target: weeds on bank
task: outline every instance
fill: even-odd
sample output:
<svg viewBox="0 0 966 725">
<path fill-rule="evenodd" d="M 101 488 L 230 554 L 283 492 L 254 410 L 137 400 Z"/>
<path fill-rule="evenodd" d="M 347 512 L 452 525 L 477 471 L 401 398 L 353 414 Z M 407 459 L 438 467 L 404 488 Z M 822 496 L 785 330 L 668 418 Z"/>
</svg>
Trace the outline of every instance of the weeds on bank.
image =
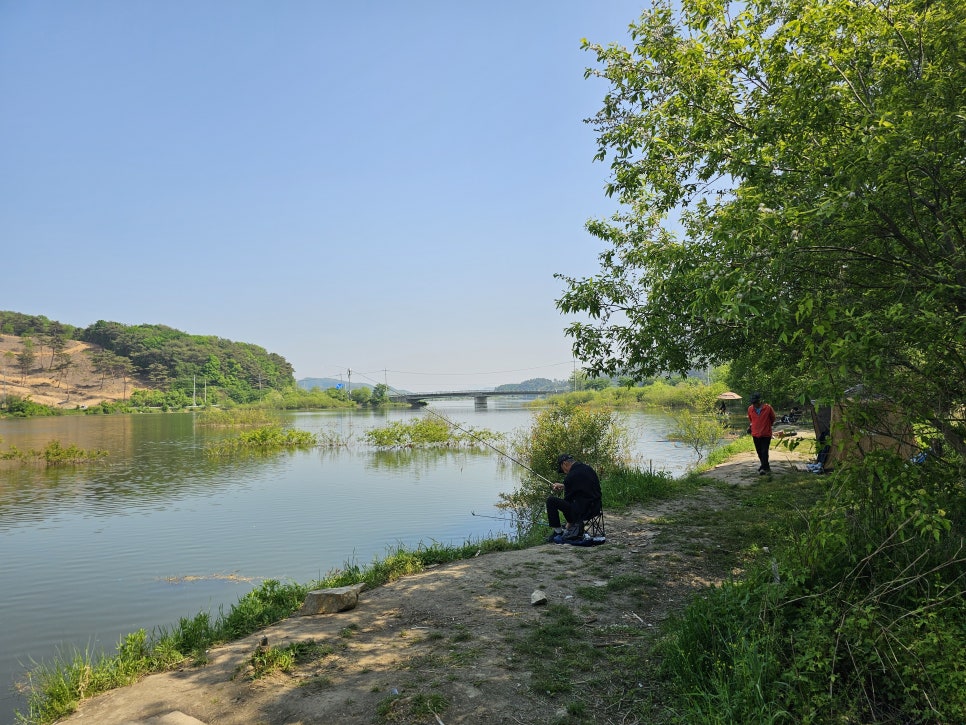
<svg viewBox="0 0 966 725">
<path fill-rule="evenodd" d="M 490 539 L 451 547 L 435 544 L 412 551 L 399 547 L 366 567 L 349 562 L 343 568 L 308 586 L 268 580 L 244 596 L 226 614 L 221 608 L 216 619 L 207 612 L 184 618 L 173 629 L 158 627 L 150 638 L 143 629 L 121 639 L 116 654 L 76 652 L 47 664 L 36 664 L 18 687 L 28 696 L 28 713 L 17 713 L 18 722 L 33 725 L 46 725 L 74 712 L 81 700 L 112 689 L 130 684 L 150 673 L 163 671 L 188 661 L 202 665 L 206 660 L 206 652 L 213 646 L 239 639 L 287 617 L 298 609 L 311 589 L 343 586 L 363 582 L 372 588 L 423 570 L 429 566 L 465 559 L 484 553 L 522 547 L 506 539 Z M 264 653 L 256 669 L 284 669 L 289 657 L 309 656 L 309 650 L 297 647 L 294 651 Z"/>
<path fill-rule="evenodd" d="M 405 695 L 397 693 L 389 696 L 378 703 L 376 711 L 379 718 L 382 722 L 393 723 L 404 723 L 425 722 L 431 716 L 437 716 L 439 712 L 444 712 L 449 706 L 449 702 L 442 696 L 436 693 L 417 693 L 413 695 Z"/>
<path fill-rule="evenodd" d="M 544 611 L 539 625 L 522 629 L 510 642 L 514 650 L 513 669 L 532 672 L 532 690 L 549 701 L 547 708 L 565 712 L 556 722 L 565 725 L 587 722 L 588 712 L 602 721 L 653 722 L 728 722 L 727 718 L 703 720 L 690 714 L 675 719 L 683 706 L 667 695 L 668 674 L 660 669 L 655 650 L 663 631 L 633 615 L 633 610 L 664 586 L 663 576 L 644 573 L 608 577 L 606 557 L 600 561 L 600 576 L 608 581 L 602 586 L 579 586 L 575 590 L 578 606 L 550 606 Z M 807 523 L 803 513 L 822 497 L 825 483 L 816 476 L 764 481 L 753 489 L 719 488 L 732 501 L 730 506 L 712 511 L 693 511 L 655 521 L 660 537 L 695 542 L 694 554 L 704 557 L 706 564 L 721 572 L 738 571 L 754 565 L 769 573 L 773 550 L 795 532 L 805 531 Z M 629 611 L 626 625 L 595 626 L 592 613 L 599 609 Z M 690 486 L 702 485 L 699 478 L 692 476 Z M 747 722 L 739 717 L 730 722 Z"/>
<path fill-rule="evenodd" d="M 258 647 L 249 659 L 251 679 L 258 679 L 276 672 L 290 672 L 298 663 L 309 659 L 323 657 L 332 653 L 332 647 L 310 640 L 302 642 L 293 642 L 283 647 Z"/>
<path fill-rule="evenodd" d="M 746 576 L 704 593 L 673 621 L 660 648 L 663 675 L 686 721 L 714 723 L 747 722 L 883 722 L 942 723 L 966 721 L 966 499 L 957 470 L 938 461 L 915 466 L 883 452 L 874 452 L 860 463 L 822 478 L 823 494 L 806 516 L 786 515 L 794 533 L 776 553 L 751 561 Z"/>
</svg>

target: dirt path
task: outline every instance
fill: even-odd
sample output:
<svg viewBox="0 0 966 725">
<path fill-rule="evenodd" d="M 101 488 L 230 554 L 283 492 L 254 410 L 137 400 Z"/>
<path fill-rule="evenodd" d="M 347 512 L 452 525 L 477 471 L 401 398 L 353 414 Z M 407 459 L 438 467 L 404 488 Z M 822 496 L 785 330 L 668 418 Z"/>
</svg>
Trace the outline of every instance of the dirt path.
<svg viewBox="0 0 966 725">
<path fill-rule="evenodd" d="M 146 723 L 153 725 L 299 725 L 339 723 L 345 725 L 415 721 L 393 716 L 392 706 L 433 692 L 448 703 L 444 710 L 417 721 L 447 725 L 536 724 L 558 721 L 564 713 L 556 712 L 530 690 L 526 664 L 511 644 L 524 628 L 540 621 L 543 609 L 530 603 L 534 590 L 544 591 L 549 603 L 572 607 L 587 627 L 594 627 L 602 639 L 626 625 L 655 627 L 700 589 L 728 575 L 692 550 L 702 542 L 689 539 L 684 552 L 681 538 L 660 536 L 662 518 L 729 506 L 729 498 L 716 487 L 705 487 L 690 497 L 607 517 L 607 543 L 593 548 L 552 545 L 488 555 L 432 569 L 362 594 L 357 608 L 340 614 L 292 617 L 245 639 L 211 650 L 207 666 L 153 675 L 136 684 L 87 700 L 66 722 L 123 725 Z M 272 647 L 311 640 L 323 647 L 320 654 L 290 672 L 253 680 L 247 664 L 264 636 Z M 757 462 L 752 455 L 735 458 L 707 475 L 740 487 L 757 482 Z M 601 587 L 623 574 L 651 581 L 651 585 L 624 598 L 609 597 L 603 605 L 587 595 L 589 587 Z M 776 450 L 772 464 L 776 477 L 785 474 L 803 456 Z M 593 722 L 611 722 L 601 709 L 606 700 L 602 692 Z"/>
</svg>

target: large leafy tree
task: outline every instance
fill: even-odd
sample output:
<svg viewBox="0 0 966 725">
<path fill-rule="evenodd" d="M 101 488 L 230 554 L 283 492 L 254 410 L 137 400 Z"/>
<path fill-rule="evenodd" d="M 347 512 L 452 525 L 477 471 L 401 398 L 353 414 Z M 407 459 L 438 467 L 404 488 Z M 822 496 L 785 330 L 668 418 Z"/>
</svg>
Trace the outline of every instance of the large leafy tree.
<svg viewBox="0 0 966 725">
<path fill-rule="evenodd" d="M 832 397 L 857 384 L 890 399 L 917 420 L 931 422 L 960 454 L 966 453 L 962 413 L 966 397 L 966 248 L 962 234 L 966 208 L 966 5 L 960 0 L 763 0 L 734 4 L 716 0 L 682 0 L 677 7 L 658 1 L 631 28 L 631 46 L 584 44 L 598 62 L 589 72 L 610 82 L 602 108 L 591 121 L 598 134 L 599 160 L 609 160 L 612 173 L 607 191 L 621 201 L 620 214 L 588 223 L 590 232 L 606 243 L 597 274 L 580 280 L 559 275 L 568 285 L 557 307 L 586 318 L 568 328 L 576 352 L 592 372 L 642 376 L 727 361 L 746 368 L 763 359 L 812 395 Z"/>
</svg>

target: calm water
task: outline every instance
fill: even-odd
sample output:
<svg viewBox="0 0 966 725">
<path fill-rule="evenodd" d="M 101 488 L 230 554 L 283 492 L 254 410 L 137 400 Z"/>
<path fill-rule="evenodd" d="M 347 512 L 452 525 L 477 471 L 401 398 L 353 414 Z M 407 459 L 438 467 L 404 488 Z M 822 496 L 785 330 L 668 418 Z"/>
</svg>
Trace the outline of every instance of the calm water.
<svg viewBox="0 0 966 725">
<path fill-rule="evenodd" d="M 204 445 L 228 433 L 196 426 L 193 414 L 102 416 L 0 421 L 0 447 L 39 448 L 51 440 L 110 451 L 108 458 L 93 465 L 51 470 L 19 465 L 0 470 L 0 721 L 9 724 L 26 703 L 12 688 L 32 661 L 51 662 L 59 653 L 112 651 L 122 635 L 141 629 L 176 625 L 180 617 L 226 608 L 266 578 L 309 583 L 350 561 L 365 565 L 397 545 L 454 544 L 506 531 L 495 506 L 500 492 L 513 490 L 522 469 L 493 452 L 376 452 L 363 445 L 362 434 L 368 428 L 429 413 L 401 410 L 382 413 L 315 412 L 290 414 L 291 424 L 314 433 L 331 432 L 356 442 L 346 448 L 279 455 L 271 458 L 217 463 L 205 458 Z M 670 421 L 662 416 L 636 413 L 627 417 L 640 464 L 679 473 L 692 461 L 690 452 L 665 441 Z M 435 404 L 432 408 L 461 425 L 510 433 L 528 428 L 533 414 L 506 400 L 490 401 L 487 411 L 459 402 Z"/>
</svg>

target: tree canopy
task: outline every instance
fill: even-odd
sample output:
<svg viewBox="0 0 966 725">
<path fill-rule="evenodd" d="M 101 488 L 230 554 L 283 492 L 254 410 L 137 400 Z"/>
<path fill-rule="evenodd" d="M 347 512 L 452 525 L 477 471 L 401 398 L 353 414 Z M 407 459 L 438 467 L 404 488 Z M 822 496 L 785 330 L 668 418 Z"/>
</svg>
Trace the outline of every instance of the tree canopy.
<svg viewBox="0 0 966 725">
<path fill-rule="evenodd" d="M 131 326 L 101 320 L 82 330 L 81 339 L 100 345 L 116 360 L 129 361 L 130 371 L 171 389 L 185 391 L 190 394 L 196 385 L 216 386 L 236 402 L 251 402 L 264 396 L 270 390 L 295 386 L 292 366 L 281 356 L 249 343 L 236 342 L 213 336 L 192 335 L 163 325 L 144 324 Z"/>
<path fill-rule="evenodd" d="M 644 376 L 731 361 L 733 368 L 780 376 L 806 395 L 831 399 L 859 383 L 871 394 L 886 396 L 911 416 L 934 425 L 960 454 L 966 454 L 962 413 L 966 397 L 966 248 L 963 237 L 966 130 L 966 5 L 956 0 L 756 0 L 738 4 L 715 0 L 681 0 L 679 7 L 657 1 L 631 28 L 631 46 L 584 44 L 598 63 L 586 73 L 606 79 L 609 85 L 601 110 L 590 121 L 598 136 L 598 159 L 611 164 L 607 193 L 618 199 L 622 210 L 611 219 L 589 221 L 588 230 L 605 243 L 598 274 L 580 279 L 557 275 L 568 287 L 557 302 L 560 311 L 586 316 L 568 328 L 577 355 L 596 373 Z"/>
</svg>

